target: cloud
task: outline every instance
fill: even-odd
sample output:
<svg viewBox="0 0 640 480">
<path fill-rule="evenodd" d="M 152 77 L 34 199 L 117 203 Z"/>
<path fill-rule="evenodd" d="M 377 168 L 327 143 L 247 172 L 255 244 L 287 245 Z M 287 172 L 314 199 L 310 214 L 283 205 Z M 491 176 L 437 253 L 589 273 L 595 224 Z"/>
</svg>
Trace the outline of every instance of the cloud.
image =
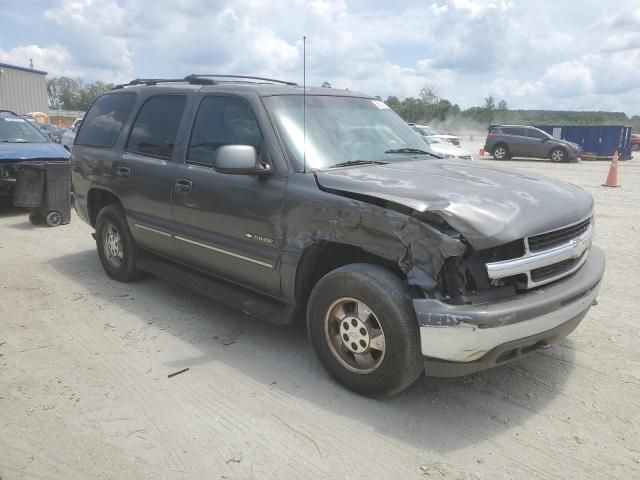
<svg viewBox="0 0 640 480">
<path fill-rule="evenodd" d="M 640 6 L 637 0 L 622 0 L 613 11 L 596 2 L 540 0 L 435 0 L 423 2 L 395 0 L 221 0 L 32 0 L 28 8 L 17 5 L 9 11 L 0 12 L 0 60 L 23 65 L 32 57 L 37 67 L 49 70 L 52 75 L 71 75 L 114 82 L 149 76 L 179 76 L 195 72 L 255 74 L 302 82 L 302 36 L 307 35 L 307 81 L 313 85 L 328 81 L 335 86 L 384 96 L 416 96 L 425 84 L 433 85 L 441 94 L 466 107 L 479 103 L 492 92 L 513 106 L 584 105 L 597 109 L 619 104 L 616 98 L 624 98 L 631 113 L 640 113 L 640 94 L 636 99 L 640 57 Z M 35 24 L 39 24 L 39 31 L 24 35 Z"/>
</svg>

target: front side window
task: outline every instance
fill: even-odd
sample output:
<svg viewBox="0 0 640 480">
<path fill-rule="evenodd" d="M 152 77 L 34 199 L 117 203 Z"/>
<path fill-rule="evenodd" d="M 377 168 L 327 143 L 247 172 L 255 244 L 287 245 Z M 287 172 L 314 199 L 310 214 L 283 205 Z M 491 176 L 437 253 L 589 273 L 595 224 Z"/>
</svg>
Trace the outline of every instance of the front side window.
<svg viewBox="0 0 640 480">
<path fill-rule="evenodd" d="M 241 98 L 226 96 L 208 96 L 203 99 L 199 107 L 192 130 L 187 157 L 187 162 L 207 166 L 212 166 L 215 152 L 221 145 L 247 145 L 254 146 L 259 153 L 263 143 L 263 137 L 252 109 L 248 102 Z"/>
<path fill-rule="evenodd" d="M 408 160 L 407 155 L 428 154 L 428 146 L 423 137 L 416 132 L 384 103 L 375 99 L 341 96 L 310 95 L 306 97 L 306 126 L 304 120 L 305 116 L 304 99 L 302 95 L 282 95 L 263 98 L 274 120 L 296 171 L 328 168 L 346 162 L 392 162 Z"/>
<path fill-rule="evenodd" d="M 127 144 L 127 151 L 145 155 L 167 159 L 172 158 L 177 133 L 186 104 L 186 97 L 182 95 L 160 95 L 149 98 L 140 109 L 133 126 Z"/>
<path fill-rule="evenodd" d="M 527 129 L 527 131 L 529 137 L 542 140 L 543 139 L 549 138 L 548 134 L 546 132 L 533 128 Z"/>
<path fill-rule="evenodd" d="M 85 117 L 77 136 L 76 145 L 80 145 L 107 148 L 113 147 L 117 140 L 123 125 L 128 116 L 136 96 L 134 93 L 121 93 L 117 94 L 107 94 L 97 99 Z"/>
</svg>

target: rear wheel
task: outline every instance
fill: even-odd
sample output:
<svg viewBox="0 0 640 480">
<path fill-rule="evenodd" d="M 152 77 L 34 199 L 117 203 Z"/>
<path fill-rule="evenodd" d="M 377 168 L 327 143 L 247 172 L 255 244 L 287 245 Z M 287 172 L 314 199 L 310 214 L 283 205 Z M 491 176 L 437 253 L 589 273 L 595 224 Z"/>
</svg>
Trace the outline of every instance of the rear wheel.
<svg viewBox="0 0 640 480">
<path fill-rule="evenodd" d="M 498 144 L 500 145 L 495 146 L 493 151 L 493 155 L 496 160 L 505 160 L 509 158 L 509 150 L 507 146 L 503 144 Z"/>
<path fill-rule="evenodd" d="M 567 161 L 568 157 L 568 156 L 565 150 L 561 148 L 555 148 L 557 149 L 553 149 L 550 153 L 550 160 L 553 162 L 558 163 Z"/>
<path fill-rule="evenodd" d="M 396 275 L 381 267 L 369 264 L 351 264 L 333 271 L 322 278 L 314 288 L 308 304 L 307 321 L 309 339 L 323 365 L 333 378 L 347 388 L 364 395 L 375 397 L 389 396 L 401 391 L 413 383 L 423 372 L 418 326 L 406 286 Z"/>
<path fill-rule="evenodd" d="M 99 212 L 96 222 L 96 243 L 99 256 L 104 269 L 111 278 L 123 282 L 130 282 L 140 277 L 140 272 L 136 266 L 139 255 L 139 249 L 129 230 L 124 212 L 120 205 L 108 205 Z"/>
<path fill-rule="evenodd" d="M 633 144 L 631 148 L 632 148 L 633 151 L 640 151 L 640 145 L 638 142 L 637 144 Z"/>
</svg>

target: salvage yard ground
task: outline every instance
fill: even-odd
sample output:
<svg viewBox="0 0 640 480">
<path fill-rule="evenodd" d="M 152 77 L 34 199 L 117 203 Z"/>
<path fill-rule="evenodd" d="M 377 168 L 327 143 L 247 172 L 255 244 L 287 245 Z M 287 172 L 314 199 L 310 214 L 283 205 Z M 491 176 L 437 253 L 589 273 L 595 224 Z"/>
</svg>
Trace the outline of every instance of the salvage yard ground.
<svg viewBox="0 0 640 480">
<path fill-rule="evenodd" d="M 90 228 L 75 217 L 70 225 L 51 229 L 29 225 L 25 212 L 0 205 L 0 478 L 5 479 L 220 479 L 407 479 L 640 478 L 640 287 L 640 159 L 620 163 L 622 188 L 601 188 L 609 163 L 552 164 L 545 161 L 513 161 L 500 164 L 542 173 L 582 186 L 595 195 L 597 204 L 596 241 L 605 251 L 609 263 L 598 303 L 575 333 L 556 346 L 513 364 L 460 379 L 423 378 L 405 393 L 385 401 L 369 400 L 348 392 L 331 381 L 307 344 L 304 328 L 285 328 L 248 319 L 236 312 L 150 276 L 135 284 L 120 284 L 107 278 L 99 264 Z M 166 375 L 189 367 L 188 371 L 172 377 Z"/>
</svg>

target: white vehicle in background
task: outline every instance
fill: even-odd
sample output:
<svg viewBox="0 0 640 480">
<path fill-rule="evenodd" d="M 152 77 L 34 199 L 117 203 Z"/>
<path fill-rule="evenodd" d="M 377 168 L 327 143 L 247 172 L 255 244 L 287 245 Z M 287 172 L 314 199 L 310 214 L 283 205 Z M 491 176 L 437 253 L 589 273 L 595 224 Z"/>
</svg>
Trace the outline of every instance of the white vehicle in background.
<svg viewBox="0 0 640 480">
<path fill-rule="evenodd" d="M 74 121 L 70 129 L 67 130 L 62 136 L 61 140 L 61 144 L 69 151 L 73 150 L 72 149 L 77 132 L 82 121 L 82 117 L 77 117 Z"/>
<path fill-rule="evenodd" d="M 441 134 L 437 129 L 430 126 L 414 124 L 413 122 L 408 124 L 416 131 L 425 137 L 442 140 L 456 146 L 460 146 L 460 138 L 453 135 Z"/>
<path fill-rule="evenodd" d="M 434 154 L 446 158 L 459 158 L 465 160 L 474 160 L 473 155 L 468 151 L 454 145 L 444 140 L 437 138 L 422 136 L 423 139 L 429 146 L 428 150 Z"/>
</svg>

